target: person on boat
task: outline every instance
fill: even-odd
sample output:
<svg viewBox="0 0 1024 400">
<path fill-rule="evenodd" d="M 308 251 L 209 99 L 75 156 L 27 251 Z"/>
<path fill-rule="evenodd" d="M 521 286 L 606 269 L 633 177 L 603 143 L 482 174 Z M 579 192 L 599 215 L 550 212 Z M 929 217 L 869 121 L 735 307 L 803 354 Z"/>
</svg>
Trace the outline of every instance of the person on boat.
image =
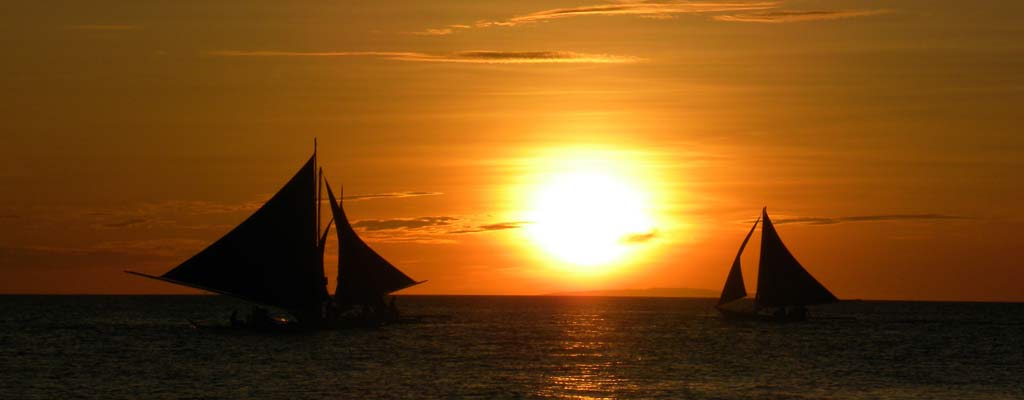
<svg viewBox="0 0 1024 400">
<path fill-rule="evenodd" d="M 366 319 L 380 321 L 386 320 L 387 316 L 387 304 L 382 296 L 368 295 L 370 296 L 365 297 L 362 306 Z"/>
<path fill-rule="evenodd" d="M 234 328 L 237 328 L 242 326 L 243 325 L 243 321 L 239 320 L 237 315 L 238 311 L 237 310 L 233 310 L 230 316 L 230 326 Z"/>
<path fill-rule="evenodd" d="M 268 310 L 264 308 L 257 306 L 253 306 L 249 321 L 249 326 L 259 328 L 268 326 L 271 322 Z"/>
<path fill-rule="evenodd" d="M 788 314 L 789 319 L 798 320 L 805 320 L 807 317 L 807 311 L 806 307 L 802 306 L 797 306 L 791 308 Z"/>
<path fill-rule="evenodd" d="M 388 305 L 388 313 L 390 318 L 393 319 L 398 319 L 399 315 L 399 312 L 397 308 L 396 303 L 397 296 L 391 296 L 390 301 Z"/>
</svg>

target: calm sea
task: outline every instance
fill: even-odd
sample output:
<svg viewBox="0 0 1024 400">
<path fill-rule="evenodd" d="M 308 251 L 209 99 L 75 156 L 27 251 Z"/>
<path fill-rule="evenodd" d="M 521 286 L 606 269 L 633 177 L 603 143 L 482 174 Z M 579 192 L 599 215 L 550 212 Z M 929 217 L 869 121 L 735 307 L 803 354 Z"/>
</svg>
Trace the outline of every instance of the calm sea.
<svg viewBox="0 0 1024 400">
<path fill-rule="evenodd" d="M 711 299 L 404 296 L 397 301 L 406 313 L 423 316 L 422 322 L 381 328 L 284 335 L 228 334 L 192 330 L 187 318 L 226 318 L 240 303 L 218 296 L 0 296 L 0 397 L 16 399 L 97 398 L 576 398 L 796 399 L 1024 399 L 1024 304 L 877 302 L 851 302 L 813 309 L 816 320 L 799 324 L 729 323 L 717 317 Z"/>
</svg>

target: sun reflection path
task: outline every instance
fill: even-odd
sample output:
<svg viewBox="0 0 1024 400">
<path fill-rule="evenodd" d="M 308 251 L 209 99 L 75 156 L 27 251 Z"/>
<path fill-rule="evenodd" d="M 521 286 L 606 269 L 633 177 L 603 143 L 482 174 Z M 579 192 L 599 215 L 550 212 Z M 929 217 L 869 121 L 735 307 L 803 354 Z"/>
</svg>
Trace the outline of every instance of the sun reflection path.
<svg viewBox="0 0 1024 400">
<path fill-rule="evenodd" d="M 608 399 L 620 397 L 624 393 L 634 392 L 639 388 L 627 379 L 616 374 L 619 364 L 614 341 L 610 339 L 615 333 L 615 329 L 602 314 L 582 310 L 578 312 L 563 314 L 558 323 L 563 329 L 564 337 L 553 357 L 561 361 L 556 374 L 546 377 L 544 386 L 537 394 L 544 397 L 575 399 Z"/>
</svg>

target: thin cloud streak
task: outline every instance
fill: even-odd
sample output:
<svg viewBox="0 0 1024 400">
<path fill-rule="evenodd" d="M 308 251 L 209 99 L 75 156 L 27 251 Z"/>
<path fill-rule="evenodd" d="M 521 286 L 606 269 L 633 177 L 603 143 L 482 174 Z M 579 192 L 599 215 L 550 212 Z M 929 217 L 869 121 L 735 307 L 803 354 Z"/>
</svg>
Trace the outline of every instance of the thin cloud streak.
<svg viewBox="0 0 1024 400">
<path fill-rule="evenodd" d="M 4 266 L 32 266 L 40 262 L 47 263 L 52 258 L 64 257 L 88 264 L 90 260 L 104 260 L 109 261 L 113 258 L 129 256 L 150 258 L 178 258 L 200 249 L 209 243 L 196 239 L 172 238 L 124 240 L 102 242 L 82 247 L 32 246 L 0 246 L 0 269 Z"/>
<path fill-rule="evenodd" d="M 464 51 L 448 53 L 393 52 L 365 51 L 317 52 L 224 50 L 208 52 L 209 55 L 224 57 L 365 57 L 414 62 L 464 63 L 473 64 L 525 64 L 592 63 L 602 64 L 615 63 L 632 63 L 642 60 L 636 57 L 601 54 L 594 54 L 563 51 Z"/>
<path fill-rule="evenodd" d="M 418 229 L 427 227 L 442 226 L 449 225 L 457 219 L 453 217 L 437 216 L 430 216 L 426 217 L 389 219 L 373 220 L 361 220 L 352 224 L 353 227 L 368 231 L 392 230 L 405 229 Z"/>
<path fill-rule="evenodd" d="M 113 25 L 91 24 L 85 24 L 83 25 L 73 25 L 65 27 L 65 29 L 70 30 L 95 31 L 117 31 L 134 30 L 142 28 L 136 25 Z"/>
<path fill-rule="evenodd" d="M 568 18 L 592 16 L 626 16 L 650 19 L 672 19 L 682 15 L 732 13 L 728 15 L 716 15 L 711 18 L 718 21 L 741 22 L 777 23 L 828 20 L 870 16 L 887 13 L 892 10 L 830 10 L 790 11 L 780 9 L 782 3 L 778 1 L 691 2 L 685 1 L 666 1 L 656 2 L 634 1 L 622 1 L 617 3 L 543 10 L 499 20 L 479 20 L 472 25 L 458 24 L 448 25 L 442 28 L 429 28 L 412 34 L 424 36 L 439 36 L 450 35 L 462 30 L 473 28 L 511 27 Z"/>
<path fill-rule="evenodd" d="M 501 222 L 497 223 L 480 225 L 473 227 L 447 232 L 450 234 L 461 234 L 478 233 L 501 230 L 516 229 L 520 228 L 524 225 L 530 223 L 525 221 L 512 221 L 510 222 Z"/>
<path fill-rule="evenodd" d="M 471 25 L 457 24 L 453 24 L 447 26 L 443 28 L 429 28 L 422 31 L 409 32 L 409 34 L 420 36 L 441 36 L 453 34 L 456 30 L 467 29 L 473 28 Z"/>
<path fill-rule="evenodd" d="M 513 17 L 505 20 L 480 21 L 475 24 L 476 27 L 511 26 L 534 23 L 557 19 L 562 19 L 583 16 L 630 16 L 654 18 L 665 18 L 683 14 L 690 14 L 760 10 L 776 8 L 779 2 L 725 2 L 721 3 L 709 2 L 634 2 L 588 6 L 551 9 Z"/>
<path fill-rule="evenodd" d="M 465 221 L 459 218 L 448 216 L 426 216 L 426 217 L 362 220 L 356 222 L 351 225 L 371 235 L 370 237 L 376 240 L 397 241 L 410 241 L 423 242 L 423 240 L 436 240 L 451 244 L 453 239 L 443 239 L 447 235 L 457 235 L 516 229 L 523 227 L 529 221 L 507 221 L 474 225 L 465 223 L 457 224 L 458 221 Z"/>
<path fill-rule="evenodd" d="M 634 233 L 623 236 L 619 241 L 625 244 L 637 244 L 649 242 L 657 238 L 658 236 L 657 230 L 644 233 Z"/>
<path fill-rule="evenodd" d="M 851 222 L 870 222 L 893 221 L 916 221 L 931 222 L 955 220 L 962 220 L 971 219 L 970 217 L 932 213 L 930 214 L 894 214 L 838 217 L 797 217 L 773 219 L 772 222 L 776 224 L 789 224 L 830 225 Z"/>
<path fill-rule="evenodd" d="M 116 229 L 137 227 L 142 226 L 149 224 L 152 220 L 148 218 L 140 217 L 136 217 L 118 221 L 102 223 L 98 225 L 99 227 Z"/>
<path fill-rule="evenodd" d="M 445 193 L 438 192 L 408 191 L 410 192 L 396 192 L 372 194 L 344 196 L 343 199 L 350 201 L 359 201 L 390 198 L 404 198 L 441 195 Z"/>
<path fill-rule="evenodd" d="M 890 10 L 840 10 L 836 11 L 816 10 L 810 11 L 775 11 L 715 16 L 712 18 L 719 21 L 734 22 L 775 23 L 785 23 L 815 21 L 833 20 L 860 17 L 872 16 L 893 12 Z"/>
</svg>

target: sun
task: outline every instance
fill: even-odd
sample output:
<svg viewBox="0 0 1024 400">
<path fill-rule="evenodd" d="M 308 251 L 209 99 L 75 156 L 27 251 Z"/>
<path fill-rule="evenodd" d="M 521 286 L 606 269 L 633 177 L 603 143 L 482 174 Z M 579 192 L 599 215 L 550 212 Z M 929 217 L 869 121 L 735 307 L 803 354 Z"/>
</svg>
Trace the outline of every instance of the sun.
<svg viewBox="0 0 1024 400">
<path fill-rule="evenodd" d="M 625 257 L 635 249 L 638 243 L 653 237 L 656 227 L 655 219 L 652 215 L 649 195 L 624 175 L 614 170 L 614 164 L 583 162 L 570 164 L 568 170 L 551 173 L 531 192 L 529 208 L 525 215 L 526 222 L 525 231 L 532 242 L 546 253 L 578 270 L 601 271 L 598 267 L 611 264 Z"/>
</svg>

